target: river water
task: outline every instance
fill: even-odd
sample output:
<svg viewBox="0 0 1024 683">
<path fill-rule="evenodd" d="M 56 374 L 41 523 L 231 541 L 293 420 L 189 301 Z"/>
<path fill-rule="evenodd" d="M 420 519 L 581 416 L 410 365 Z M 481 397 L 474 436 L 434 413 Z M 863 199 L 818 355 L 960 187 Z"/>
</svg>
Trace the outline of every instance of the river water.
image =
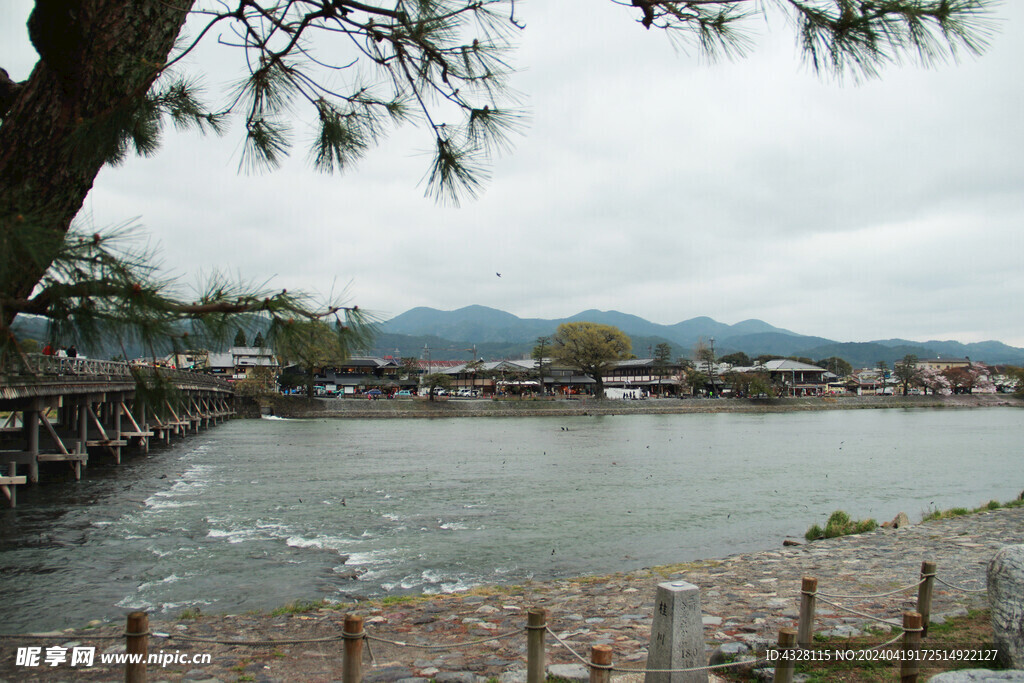
<svg viewBox="0 0 1024 683">
<path fill-rule="evenodd" d="M 1024 489 L 1024 419 L 1017 408 L 930 409 L 568 417 L 338 420 L 235 420 L 114 468 L 92 461 L 83 480 L 20 488 L 18 509 L 0 511 L 0 632 L 79 626 L 94 618 L 118 618 L 131 608 L 172 615 L 192 606 L 207 612 L 235 612 L 276 607 L 294 600 L 459 590 L 479 584 L 609 572 L 778 547 L 786 535 L 798 536 L 837 509 L 883 521 L 905 510 L 914 522 L 931 507 L 977 506 L 991 499 L 1012 500 Z"/>
</svg>

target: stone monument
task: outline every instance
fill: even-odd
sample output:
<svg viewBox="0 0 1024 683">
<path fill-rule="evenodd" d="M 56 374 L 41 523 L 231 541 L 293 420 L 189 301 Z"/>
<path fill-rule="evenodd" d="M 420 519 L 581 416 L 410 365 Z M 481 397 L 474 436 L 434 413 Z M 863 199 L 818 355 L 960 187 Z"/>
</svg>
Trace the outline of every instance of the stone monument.
<svg viewBox="0 0 1024 683">
<path fill-rule="evenodd" d="M 657 588 L 650 643 L 646 669 L 681 669 L 707 666 L 706 660 L 699 587 L 681 580 L 659 584 Z M 645 683 L 707 683 L 709 673 L 705 670 L 682 673 L 649 673 L 645 675 Z"/>
</svg>

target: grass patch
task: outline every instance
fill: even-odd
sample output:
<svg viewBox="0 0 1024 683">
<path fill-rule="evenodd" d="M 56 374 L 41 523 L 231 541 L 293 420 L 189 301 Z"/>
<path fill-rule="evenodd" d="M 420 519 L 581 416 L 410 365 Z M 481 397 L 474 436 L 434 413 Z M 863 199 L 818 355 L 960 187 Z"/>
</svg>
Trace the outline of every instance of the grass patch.
<svg viewBox="0 0 1024 683">
<path fill-rule="evenodd" d="M 659 575 L 665 578 L 669 578 L 673 575 L 697 571 L 704 569 L 721 565 L 721 562 L 717 560 L 700 560 L 695 561 L 663 565 L 651 568 L 651 572 Z"/>
<path fill-rule="evenodd" d="M 296 600 L 296 601 L 275 609 L 269 613 L 273 617 L 310 612 L 321 609 L 327 606 L 327 603 L 323 600 L 308 601 Z"/>
<path fill-rule="evenodd" d="M 178 618 L 180 620 L 194 620 L 198 619 L 202 616 L 201 611 L 198 607 L 191 607 L 185 609 L 179 613 Z"/>
<path fill-rule="evenodd" d="M 874 531 L 878 526 L 874 519 L 858 520 L 852 520 L 846 512 L 837 509 L 829 518 L 824 529 L 816 524 L 812 525 L 805 534 L 805 540 L 812 541 L 825 538 L 831 538 Z"/>
<path fill-rule="evenodd" d="M 417 595 L 398 595 L 394 596 L 386 596 L 379 601 L 382 606 L 387 606 L 412 603 L 419 602 L 427 599 L 427 596 Z"/>
<path fill-rule="evenodd" d="M 996 500 L 990 500 L 987 504 L 971 509 L 960 507 L 956 507 L 945 510 L 933 509 L 922 516 L 922 522 L 944 519 L 948 519 L 977 513 L 1002 509 L 1012 509 L 1024 506 L 1024 498 L 1019 498 L 1014 500 L 1002 503 Z"/>
</svg>

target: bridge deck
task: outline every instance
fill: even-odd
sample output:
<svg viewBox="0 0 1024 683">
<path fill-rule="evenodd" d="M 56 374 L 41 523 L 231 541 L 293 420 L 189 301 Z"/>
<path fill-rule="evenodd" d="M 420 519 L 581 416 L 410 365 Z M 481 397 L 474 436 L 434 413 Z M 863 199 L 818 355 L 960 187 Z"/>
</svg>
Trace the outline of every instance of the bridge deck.
<svg viewBox="0 0 1024 683">
<path fill-rule="evenodd" d="M 234 414 L 230 404 L 234 394 L 229 382 L 205 374 L 108 361 L 31 355 L 17 366 L 0 369 L 0 411 L 11 411 L 6 420 L 0 415 L 0 468 L 6 468 L 6 476 L 0 476 L 0 489 L 12 507 L 16 503 L 15 486 L 39 481 L 39 463 L 69 463 L 77 480 L 91 453 L 108 453 L 120 465 L 121 450 L 134 443 L 148 452 L 150 439 L 156 435 L 166 441 L 222 420 Z M 165 397 L 152 406 L 136 398 L 139 384 L 157 376 L 175 387 L 174 397 Z M 28 467 L 27 476 L 19 476 L 18 467 Z"/>
</svg>

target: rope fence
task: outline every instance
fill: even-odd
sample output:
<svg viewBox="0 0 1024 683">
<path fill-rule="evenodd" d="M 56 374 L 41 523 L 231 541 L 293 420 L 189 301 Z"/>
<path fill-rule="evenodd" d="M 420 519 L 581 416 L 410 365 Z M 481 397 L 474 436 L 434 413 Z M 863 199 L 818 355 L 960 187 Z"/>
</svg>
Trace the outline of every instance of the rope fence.
<svg viewBox="0 0 1024 683">
<path fill-rule="evenodd" d="M 605 644 L 592 645 L 589 660 L 548 626 L 546 609 L 529 609 L 526 627 L 484 638 L 444 644 L 413 643 L 370 635 L 364 630 L 363 617 L 347 613 L 340 634 L 314 638 L 236 640 L 173 634 L 150 630 L 146 612 L 128 613 L 124 632 L 119 635 L 75 634 L 76 640 L 95 641 L 125 639 L 127 654 L 141 654 L 141 661 L 126 664 L 125 679 L 128 683 L 145 683 L 150 638 L 189 643 L 261 648 L 289 645 L 343 643 L 343 683 L 361 683 L 364 642 L 371 666 L 375 662 L 369 643 L 376 642 L 396 647 L 426 650 L 454 650 L 517 637 L 525 633 L 527 640 L 527 683 L 543 683 L 546 677 L 546 636 L 550 635 L 552 640 L 590 672 L 590 683 L 610 683 L 610 675 L 671 674 L 717 671 L 737 667 L 756 668 L 775 663 L 774 682 L 790 683 L 801 651 L 811 650 L 818 601 L 840 610 L 887 625 L 898 632 L 890 640 L 864 649 L 878 651 L 900 646 L 905 652 L 918 648 L 922 638 L 927 636 L 933 586 L 935 580 L 952 589 L 970 593 L 984 592 L 984 590 L 964 588 L 948 583 L 937 577 L 935 563 L 923 561 L 919 582 L 884 593 L 860 595 L 836 595 L 817 591 L 817 578 L 804 577 L 801 584 L 798 628 L 780 629 L 777 644 L 748 659 L 711 665 L 682 668 L 632 668 L 614 666 L 612 646 Z M 834 600 L 873 600 L 913 591 L 918 591 L 916 611 L 903 611 L 901 622 L 876 616 L 840 604 Z M 914 683 L 917 679 L 919 662 L 914 656 L 901 656 L 900 681 Z M 50 640 L 67 636 L 51 634 L 0 635 L 0 639 Z"/>
</svg>

